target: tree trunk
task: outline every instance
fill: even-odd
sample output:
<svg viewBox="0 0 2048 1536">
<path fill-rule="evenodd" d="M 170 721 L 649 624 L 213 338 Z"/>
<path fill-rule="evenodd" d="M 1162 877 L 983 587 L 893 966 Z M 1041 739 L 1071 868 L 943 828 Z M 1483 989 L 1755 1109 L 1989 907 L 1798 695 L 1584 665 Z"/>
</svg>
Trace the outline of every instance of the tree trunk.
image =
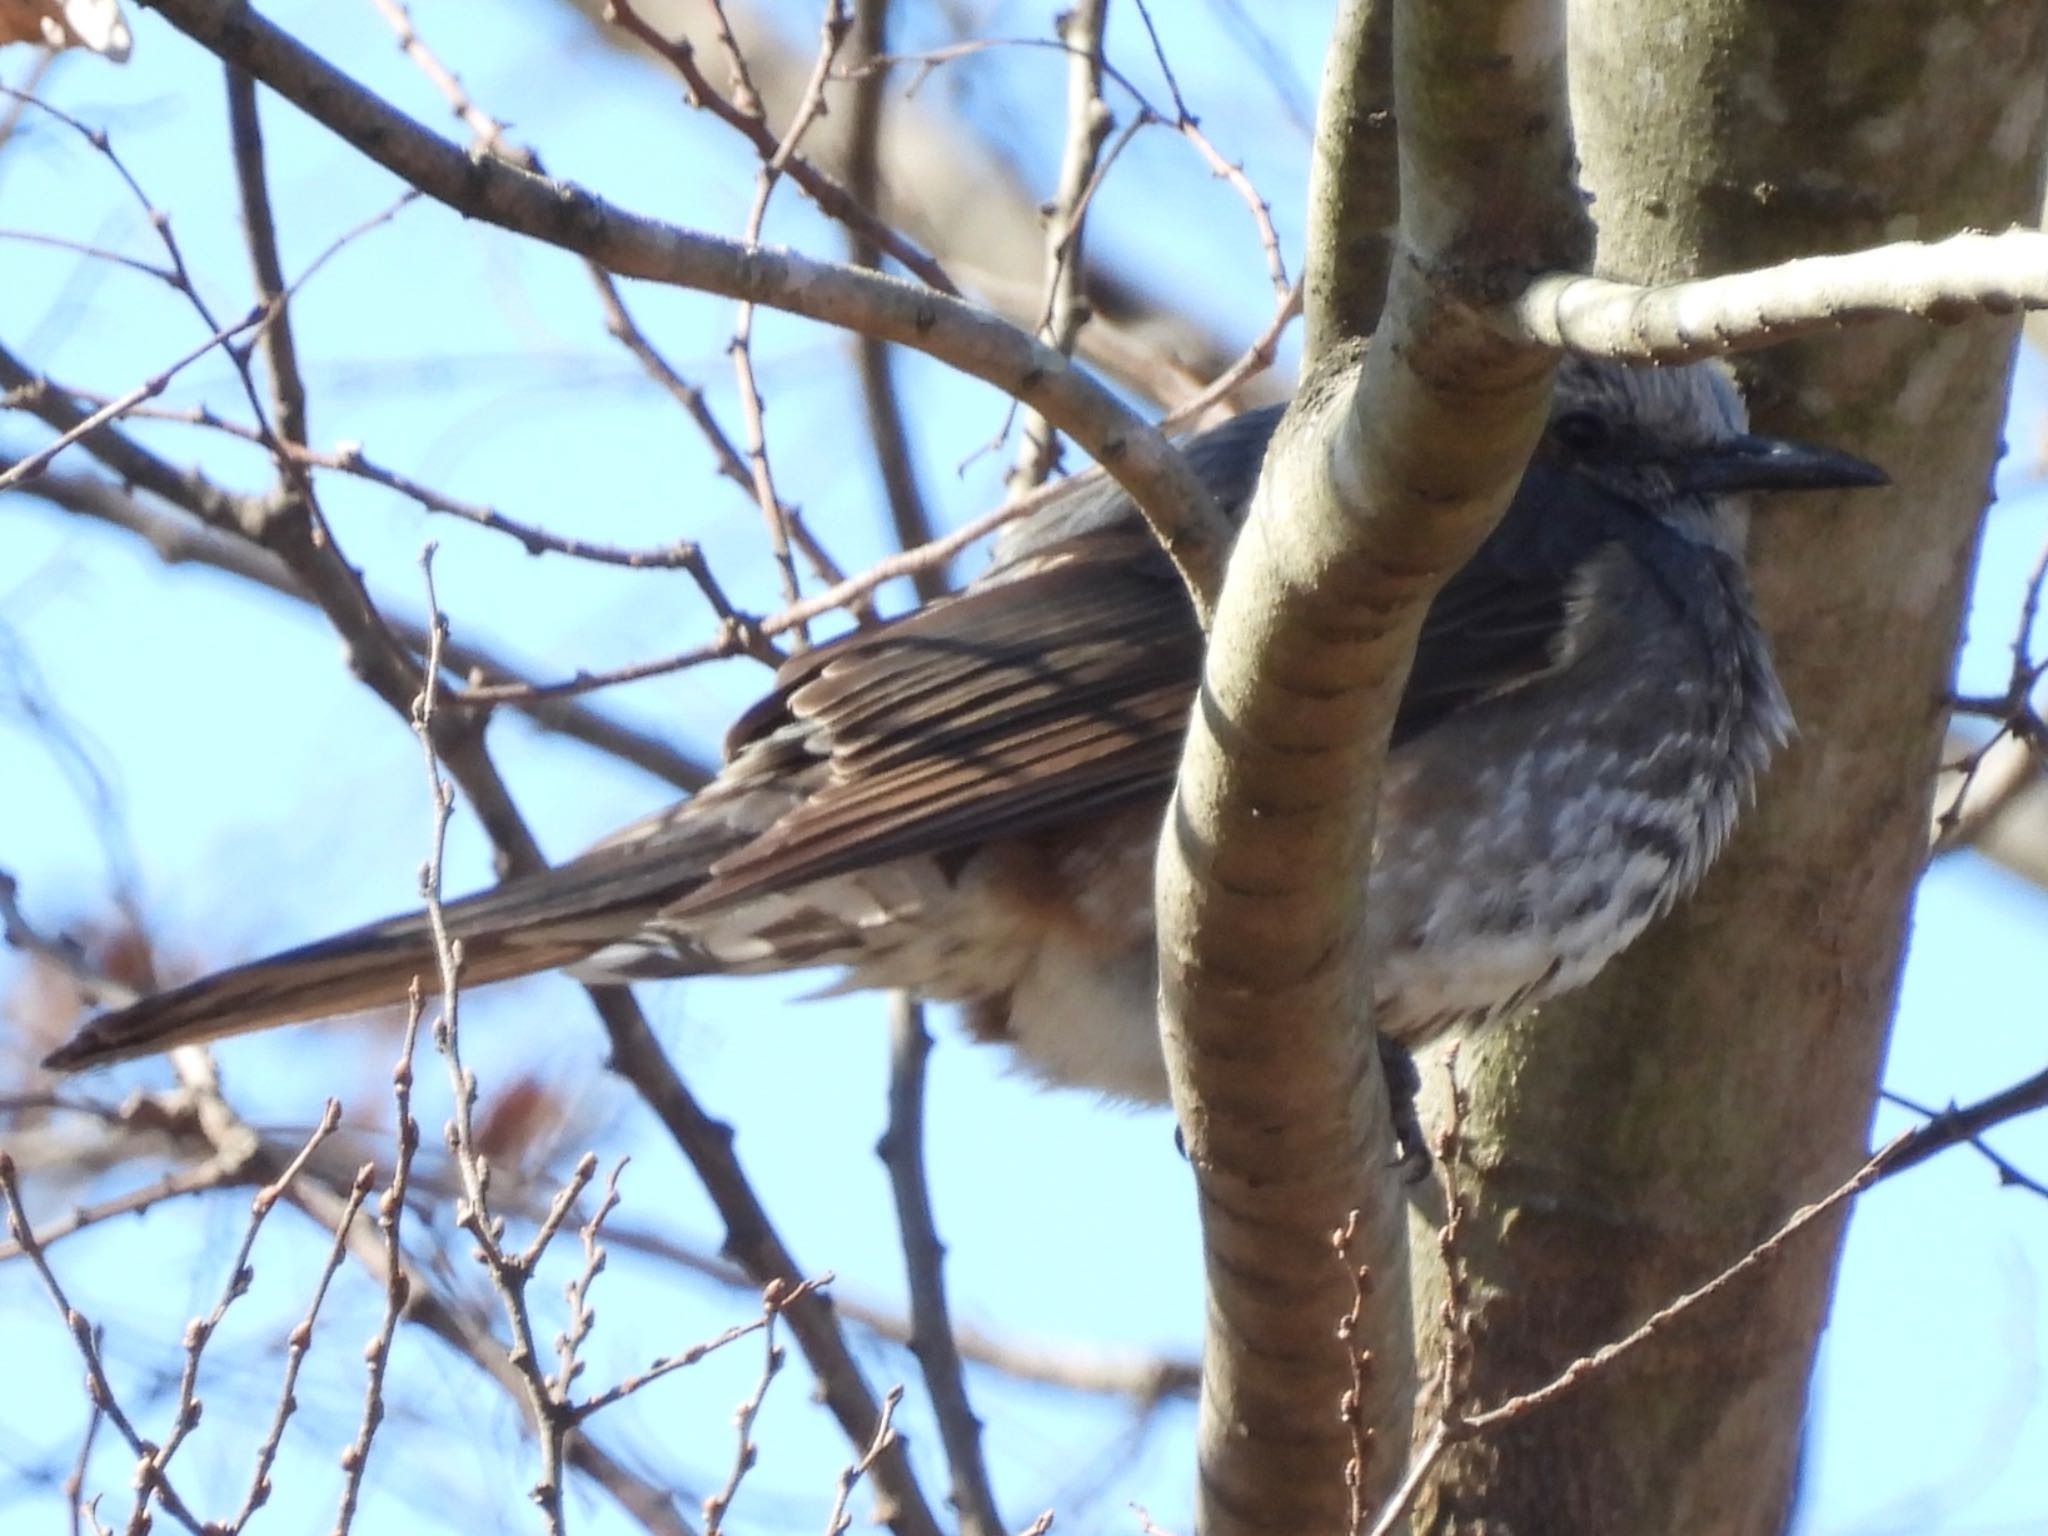
<svg viewBox="0 0 2048 1536">
<path fill-rule="evenodd" d="M 1468 1044 L 1457 1067 L 1470 1089 L 1465 1257 L 1474 1279 L 1469 1407 L 1531 1388 L 1744 1254 L 1795 1208 L 1841 1181 L 1861 1160 L 1919 872 L 1947 690 L 2005 396 L 2015 326 L 1974 318 L 1950 330 L 1894 321 L 1759 356 L 1742 371 L 1765 429 L 1844 445 L 1885 465 L 1895 491 L 1759 508 L 1751 566 L 1802 733 L 1765 778 L 1760 802 L 1704 890 L 1585 994 Z M 1574 0 L 1574 109 L 1605 275 L 1645 281 L 1764 265 L 1790 257 L 2031 220 L 2041 204 L 2048 13 L 2031 0 L 1956 7 L 1934 0 L 1819 8 L 1783 0 Z M 1741 1535 L 1782 1530 L 1794 1495 L 1811 1358 L 1830 1296 L 1841 1229 L 1831 1221 L 1793 1241 L 1778 1259 L 1563 1400 L 1445 1458 L 1418 1511 L 1418 1532 Z M 1414 1225 L 1420 1359 L 1438 1359 L 1444 1282 L 1426 1216 Z M 1442 1113 L 1442 1066 L 1425 1064 L 1435 1115 Z"/>
</svg>

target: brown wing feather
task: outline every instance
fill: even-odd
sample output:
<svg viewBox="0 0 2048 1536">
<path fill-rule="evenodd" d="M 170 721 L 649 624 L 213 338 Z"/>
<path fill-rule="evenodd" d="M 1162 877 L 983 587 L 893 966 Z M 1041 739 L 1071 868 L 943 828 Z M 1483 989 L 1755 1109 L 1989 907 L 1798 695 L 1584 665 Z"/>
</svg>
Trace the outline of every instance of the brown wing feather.
<svg viewBox="0 0 2048 1536">
<path fill-rule="evenodd" d="M 1171 565 L 1142 530 L 1116 527 L 1079 535 L 1039 552 L 1023 573 L 961 593 L 877 629 L 857 632 L 785 666 L 776 691 L 737 725 L 728 747 L 743 754 L 800 737 L 807 752 L 827 754 L 822 778 L 763 834 L 714 863 L 709 880 L 669 909 L 673 918 L 912 854 L 946 852 L 998 836 L 1019 836 L 1166 794 L 1201 667 L 1199 630 Z M 1542 514 L 1548 497 L 1569 491 L 1538 465 L 1499 530 L 1446 588 L 1424 625 L 1412 680 L 1394 731 L 1397 744 L 1473 702 L 1525 683 L 1555 667 L 1573 576 L 1604 542 L 1604 530 L 1566 537 Z"/>
<path fill-rule="evenodd" d="M 714 865 L 712 880 L 671 909 L 675 916 L 915 853 L 943 851 L 993 836 L 1017 835 L 1165 791 L 1200 670 L 1200 634 L 1172 567 L 1143 532 L 1105 531 L 1081 536 L 1039 557 L 1028 572 L 945 599 L 878 630 L 860 631 L 786 666 L 775 695 L 746 715 L 728 744 L 740 756 L 794 725 L 808 726 L 830 750 L 825 780 L 767 832 Z"/>
</svg>

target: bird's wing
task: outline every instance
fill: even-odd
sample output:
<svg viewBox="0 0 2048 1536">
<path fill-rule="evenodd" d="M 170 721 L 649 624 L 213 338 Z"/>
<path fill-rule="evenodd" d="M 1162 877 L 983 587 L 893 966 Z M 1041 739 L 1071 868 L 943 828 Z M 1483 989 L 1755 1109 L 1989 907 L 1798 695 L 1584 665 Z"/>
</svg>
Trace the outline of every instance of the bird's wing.
<svg viewBox="0 0 2048 1536">
<path fill-rule="evenodd" d="M 727 743 L 741 771 L 751 751 L 788 753 L 793 743 L 822 759 L 811 788 L 766 830 L 713 865 L 711 879 L 671 909 L 677 916 L 912 854 L 962 851 L 991 838 L 1025 835 L 1166 794 L 1200 672 L 1200 634 L 1171 565 L 1143 530 L 1125 526 L 1086 533 L 1035 552 L 1026 570 L 817 649 L 785 666 L 775 692 L 741 718 Z M 1447 586 L 1425 622 L 1412 677 L 1395 724 L 1396 745 L 1463 708 L 1549 673 L 1559 664 L 1577 573 L 1607 542 L 1587 518 L 1544 518 L 1560 472 L 1537 465 L 1501 529 Z"/>
<path fill-rule="evenodd" d="M 1530 466 L 1505 517 L 1469 562 L 1448 581 L 1427 613 L 1394 729 L 1396 745 L 1475 703 L 1533 683 L 1565 666 L 1573 652 L 1567 641 L 1590 585 L 1628 557 L 1618 538 L 1620 520 L 1641 515 L 1579 475 L 1539 460 Z"/>
<path fill-rule="evenodd" d="M 747 774 L 750 753 L 784 751 L 793 737 L 827 756 L 822 780 L 767 831 L 714 866 L 712 880 L 677 907 L 680 913 L 917 853 L 942 853 L 1059 824 L 1162 793 L 1170 783 L 1200 663 L 1200 634 L 1178 578 L 1147 532 L 1127 528 L 1094 531 L 1036 552 L 1022 572 L 929 605 L 887 625 L 852 634 L 786 665 L 775 693 L 744 715 L 727 741 L 735 773 Z"/>
</svg>

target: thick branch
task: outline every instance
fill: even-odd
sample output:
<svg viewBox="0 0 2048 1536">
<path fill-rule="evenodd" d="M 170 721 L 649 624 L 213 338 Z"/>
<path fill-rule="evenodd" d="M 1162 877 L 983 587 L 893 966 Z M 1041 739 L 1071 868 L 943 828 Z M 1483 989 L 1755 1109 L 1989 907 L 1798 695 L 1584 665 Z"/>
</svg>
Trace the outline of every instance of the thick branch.
<svg viewBox="0 0 2048 1536">
<path fill-rule="evenodd" d="M 1361 907 L 1385 746 L 1426 606 L 1506 507 L 1541 425 L 1550 377 L 1548 353 L 1503 342 L 1476 323 L 1488 288 L 1531 258 L 1574 264 L 1588 245 L 1583 214 L 1568 180 L 1561 7 L 1468 0 L 1404 9 L 1395 30 L 1404 163 L 1416 173 L 1401 206 L 1410 256 L 1395 272 L 1387 318 L 1359 376 L 1354 346 L 1325 355 L 1281 427 L 1226 581 L 1159 865 L 1163 1024 L 1176 1107 L 1200 1193 L 1210 1297 L 1200 1438 L 1202 1533 L 1336 1530 L 1348 1516 L 1344 1469 L 1354 1442 L 1336 1407 L 1353 1382 L 1333 1325 L 1354 1303 L 1351 1274 L 1329 1259 L 1331 1234 L 1360 1212 L 1352 1254 L 1374 1273 L 1360 1340 L 1375 1352 L 1360 1413 L 1373 1441 L 1362 1496 L 1374 1508 L 1399 1479 L 1412 1393 L 1400 1205 L 1387 1163 L 1391 1135 L 1367 1011 L 1371 990 Z M 1366 64 L 1373 50 L 1352 36 L 1333 51 Z M 1312 311 L 1310 334 L 1328 337 L 1334 322 Z M 1321 223 L 1311 239 L 1325 249 L 1339 232 Z M 1348 23 L 1368 27 L 1369 7 L 1352 7 Z M 1554 25 L 1525 25 L 1533 9 Z"/>
<path fill-rule="evenodd" d="M 1321 89 L 1322 108 L 1309 192 L 1311 215 L 1320 234 L 1308 248 L 1304 281 L 1315 323 L 1305 340 L 1308 354 L 1315 357 L 1346 337 L 1372 334 L 1384 305 L 1398 236 L 1399 185 L 1391 68 L 1393 0 L 1343 0 Z"/>
</svg>

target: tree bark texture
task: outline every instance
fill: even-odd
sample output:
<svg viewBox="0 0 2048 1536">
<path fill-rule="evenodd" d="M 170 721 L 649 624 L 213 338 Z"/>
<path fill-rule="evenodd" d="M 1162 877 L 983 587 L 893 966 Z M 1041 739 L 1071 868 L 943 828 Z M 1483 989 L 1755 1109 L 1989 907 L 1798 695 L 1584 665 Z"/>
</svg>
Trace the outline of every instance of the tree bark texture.
<svg viewBox="0 0 2048 1536">
<path fill-rule="evenodd" d="M 1739 1257 L 1799 1205 L 1838 1183 L 1861 1161 L 1920 868 L 1949 680 L 1995 452 L 2016 327 L 1976 317 L 1951 328 L 1892 321 L 1748 358 L 1742 370 L 1762 429 L 1841 444 L 1887 467 L 1894 491 L 1760 507 L 1752 540 L 1753 576 L 1801 734 L 1765 778 L 1759 803 L 1703 891 L 1583 994 L 1467 1044 L 1457 1067 L 1469 1090 L 1466 1261 L 1474 1277 L 1473 1365 L 1458 1389 L 1473 1408 L 1531 1388 Z M 1647 282 L 1765 265 L 1796 256 L 2030 221 L 2041 207 L 2048 12 L 2032 0 L 1955 7 L 1936 0 L 1817 7 L 1784 0 L 1575 0 L 1571 13 L 1574 110 L 1604 276 Z M 1833 1283 L 1841 1227 L 1829 1222 L 1794 1243 L 1772 1264 L 1570 1396 L 1446 1457 L 1423 1497 L 1417 1531 L 1734 1536 L 1783 1530 L 1795 1492 L 1809 1372 Z M 1427 1218 L 1415 1224 L 1419 1356 L 1439 1358 L 1443 1280 Z M 1443 1069 L 1424 1065 L 1439 1116 Z"/>
<path fill-rule="evenodd" d="M 1407 0 L 1396 19 L 1393 67 L 1402 141 L 1401 253 L 1392 265 L 1387 309 L 1359 376 L 1327 283 L 1310 294 L 1309 330 L 1321 348 L 1268 456 L 1247 525 L 1231 556 L 1159 859 L 1162 1027 L 1173 1093 L 1200 1202 L 1209 1301 L 1197 1459 L 1199 1536 L 1342 1531 L 1349 1517 L 1344 1465 L 1357 1446 L 1337 1407 L 1352 1387 L 1352 1367 L 1335 1329 L 1354 1299 L 1330 1236 L 1359 1212 L 1355 1259 L 1371 1266 L 1364 1339 L 1373 1350 L 1356 1413 L 1373 1442 L 1359 1459 L 1368 1514 L 1401 1477 L 1401 1435 L 1412 1415 L 1399 1196 L 1387 1164 L 1390 1130 L 1370 1027 L 1363 898 L 1385 747 L 1429 601 L 1501 516 L 1541 431 L 1555 359 L 1486 325 L 1488 304 L 1523 275 L 1522 262 L 1577 269 L 1591 235 L 1570 183 L 1562 28 L 1525 25 L 1557 7 L 1523 0 Z M 1324 104 L 1317 153 L 1358 164 L 1371 123 L 1354 106 L 1376 83 L 1360 77 Z M 1312 268 L 1326 275 L 1356 269 L 1356 204 L 1316 202 Z M 1370 6 L 1346 7 L 1333 54 L 1365 78 L 1376 71 Z"/>
</svg>

